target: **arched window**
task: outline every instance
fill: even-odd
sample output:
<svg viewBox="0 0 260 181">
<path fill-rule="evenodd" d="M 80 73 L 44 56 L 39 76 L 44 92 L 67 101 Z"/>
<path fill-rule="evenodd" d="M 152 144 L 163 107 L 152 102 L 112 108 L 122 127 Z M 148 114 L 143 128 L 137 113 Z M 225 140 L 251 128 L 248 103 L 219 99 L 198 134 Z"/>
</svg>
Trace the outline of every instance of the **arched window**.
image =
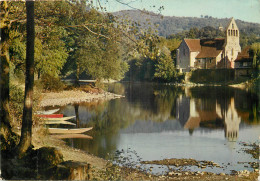
<svg viewBox="0 0 260 181">
<path fill-rule="evenodd" d="M 233 30 L 233 36 L 235 36 L 235 30 Z"/>
<path fill-rule="evenodd" d="M 228 30 L 228 34 L 230 37 L 230 30 Z"/>
<path fill-rule="evenodd" d="M 236 36 L 238 36 L 238 30 L 236 30 Z"/>
</svg>

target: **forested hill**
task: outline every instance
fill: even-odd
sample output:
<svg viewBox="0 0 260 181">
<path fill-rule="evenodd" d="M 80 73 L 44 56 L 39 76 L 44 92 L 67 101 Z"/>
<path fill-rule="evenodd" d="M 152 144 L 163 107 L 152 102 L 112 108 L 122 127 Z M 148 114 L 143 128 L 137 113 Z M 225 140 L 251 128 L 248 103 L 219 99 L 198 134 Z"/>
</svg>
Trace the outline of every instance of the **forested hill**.
<svg viewBox="0 0 260 181">
<path fill-rule="evenodd" d="M 231 17 L 229 18 L 221 19 L 205 16 L 203 18 L 191 17 L 179 17 L 171 16 L 173 17 L 159 15 L 154 13 L 145 11 L 146 12 L 137 10 L 124 10 L 118 12 L 112 13 L 116 16 L 120 18 L 126 18 L 132 20 L 139 23 L 142 27 L 149 27 L 147 26 L 157 27 L 154 25 L 159 25 L 157 29 L 160 36 L 168 37 L 169 35 L 178 33 L 184 30 L 188 30 L 193 27 L 198 27 L 196 28 L 200 29 L 204 27 L 209 26 L 216 28 L 220 28 L 218 27 L 221 26 L 225 29 Z M 245 34 L 249 35 L 253 34 L 259 37 L 260 35 L 260 24 L 258 23 L 252 23 L 239 20 L 236 19 L 236 22 L 241 32 L 245 33 Z"/>
</svg>

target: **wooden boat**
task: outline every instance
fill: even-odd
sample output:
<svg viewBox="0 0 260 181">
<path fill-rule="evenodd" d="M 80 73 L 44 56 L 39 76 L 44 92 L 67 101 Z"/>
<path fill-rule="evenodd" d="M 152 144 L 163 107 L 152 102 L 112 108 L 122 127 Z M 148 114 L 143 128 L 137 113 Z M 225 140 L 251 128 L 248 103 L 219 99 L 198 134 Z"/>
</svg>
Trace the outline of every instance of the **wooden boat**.
<svg viewBox="0 0 260 181">
<path fill-rule="evenodd" d="M 94 128 L 92 127 L 88 127 L 90 128 L 79 128 L 73 129 L 75 128 L 69 129 L 71 128 L 67 129 L 69 128 L 48 128 L 49 132 L 49 133 L 54 134 L 78 134 L 86 132 Z"/>
<path fill-rule="evenodd" d="M 37 111 L 37 114 L 41 114 L 46 115 L 53 114 L 59 111 L 61 109 L 57 108 L 59 109 L 55 109 L 43 111 Z"/>
<path fill-rule="evenodd" d="M 74 138 L 81 138 L 88 139 L 92 139 L 94 138 L 88 135 L 82 134 L 57 134 L 59 135 L 55 134 L 57 135 L 51 135 L 54 137 L 59 139 Z"/>
<path fill-rule="evenodd" d="M 69 116 L 69 117 L 55 118 L 44 118 L 44 120 L 52 121 L 56 121 L 54 120 L 59 121 L 65 121 L 73 118 L 76 116 Z"/>
<path fill-rule="evenodd" d="M 40 114 L 36 115 L 37 117 L 48 118 L 62 118 L 63 116 L 63 114 L 49 114 L 47 115 L 43 114 Z"/>
<path fill-rule="evenodd" d="M 59 124 L 72 125 L 77 125 L 74 123 L 72 123 L 68 121 L 58 120 L 47 120 L 43 123 L 46 124 Z"/>
</svg>

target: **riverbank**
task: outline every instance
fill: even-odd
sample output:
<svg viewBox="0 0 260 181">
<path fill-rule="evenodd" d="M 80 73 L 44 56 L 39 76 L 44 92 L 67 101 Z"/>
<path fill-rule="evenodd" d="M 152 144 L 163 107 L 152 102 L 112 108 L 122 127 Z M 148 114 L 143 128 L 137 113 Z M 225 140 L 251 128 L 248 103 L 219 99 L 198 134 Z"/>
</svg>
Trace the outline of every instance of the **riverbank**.
<svg viewBox="0 0 260 181">
<path fill-rule="evenodd" d="M 124 167 L 119 167 L 111 164 L 111 162 L 87 153 L 83 151 L 67 146 L 63 141 L 51 136 L 47 136 L 43 139 L 38 137 L 38 141 L 36 148 L 44 146 L 50 147 L 54 147 L 62 153 L 64 161 L 70 161 L 75 162 L 86 163 L 90 164 L 90 172 L 87 174 L 91 175 L 91 180 L 174 180 L 200 180 L 204 181 L 209 180 L 236 180 L 240 181 L 245 180 L 257 180 L 258 174 L 257 172 L 250 172 L 246 170 L 234 173 L 233 175 L 225 174 L 221 173 L 217 174 L 209 172 L 197 172 L 177 170 L 170 170 L 165 174 L 156 175 L 152 174 L 149 170 L 145 171 L 141 171 L 137 169 L 128 168 Z M 176 164 L 175 161 L 172 164 L 172 160 L 177 160 L 179 166 L 195 165 L 193 162 L 197 163 L 199 161 L 187 159 L 174 159 L 166 160 L 168 159 L 160 161 L 153 161 L 158 163 L 159 165 Z M 214 163 L 210 161 L 206 162 L 205 161 L 205 165 L 214 165 Z M 146 162 L 145 164 L 150 162 Z"/>
<path fill-rule="evenodd" d="M 54 147 L 61 152 L 64 161 L 70 161 L 78 163 L 86 163 L 90 164 L 90 172 L 87 174 L 91 175 L 91 180 L 174 180 L 185 180 L 189 181 L 194 180 L 200 180 L 204 181 L 209 180 L 236 180 L 240 181 L 245 180 L 257 180 L 258 174 L 257 172 L 250 172 L 246 170 L 234 173 L 233 175 L 225 174 L 221 173 L 217 174 L 209 172 L 197 172 L 178 170 L 170 170 L 165 174 L 153 175 L 149 170 L 145 171 L 141 171 L 137 169 L 128 168 L 124 167 L 119 167 L 111 164 L 111 162 L 87 153 L 83 151 L 67 146 L 65 142 L 50 135 L 43 138 L 41 137 L 34 139 L 35 148 L 46 147 Z M 153 164 L 166 165 L 174 165 L 178 164 L 179 168 L 183 166 L 191 165 L 195 165 L 200 162 L 192 159 L 166 159 L 158 161 L 153 161 L 152 160 Z M 218 166 L 218 165 L 210 161 L 205 161 L 204 166 Z M 148 164 L 151 162 L 145 162 L 144 164 Z"/>
<path fill-rule="evenodd" d="M 125 96 L 115 94 L 108 92 L 104 91 L 95 93 L 89 92 L 88 93 L 81 90 L 66 90 L 68 91 L 54 92 L 42 93 L 41 98 L 40 106 L 42 107 L 51 106 L 62 106 L 64 105 L 77 103 L 84 102 L 89 102 L 101 100 L 109 100 L 119 98 L 121 98 Z"/>
</svg>

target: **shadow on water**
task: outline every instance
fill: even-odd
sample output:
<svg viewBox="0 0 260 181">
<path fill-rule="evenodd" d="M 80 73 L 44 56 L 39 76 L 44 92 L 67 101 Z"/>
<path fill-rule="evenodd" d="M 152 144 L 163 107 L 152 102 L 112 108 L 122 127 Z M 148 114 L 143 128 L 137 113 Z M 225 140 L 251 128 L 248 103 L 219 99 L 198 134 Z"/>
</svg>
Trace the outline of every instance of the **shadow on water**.
<svg viewBox="0 0 260 181">
<path fill-rule="evenodd" d="M 256 141 L 258 136 L 255 137 L 254 129 L 260 126 L 258 117 L 259 107 L 259 99 L 258 95 L 248 91 L 226 87 L 198 87 L 188 88 L 165 85 L 146 83 L 117 83 L 109 85 L 109 91 L 126 96 L 124 98 L 107 101 L 102 101 L 87 103 L 82 103 L 75 105 L 69 105 L 61 108 L 62 112 L 67 115 L 76 115 L 76 121 L 77 127 L 86 127 L 93 126 L 94 128 L 89 134 L 94 139 L 66 139 L 66 142 L 73 147 L 84 150 L 98 156 L 109 159 L 108 154 L 111 154 L 120 149 L 135 149 L 143 159 L 158 159 L 170 157 L 189 157 L 193 156 L 196 159 L 218 159 L 218 157 L 212 156 L 210 152 L 216 147 L 226 155 L 232 154 L 237 157 L 236 153 L 231 153 L 226 149 L 227 145 L 231 145 L 230 149 L 240 149 L 236 144 L 237 141 Z M 197 148 L 192 151 L 190 150 L 193 143 L 196 148 L 206 144 L 206 149 L 201 148 Z M 205 152 L 204 157 L 199 152 Z M 147 150 L 151 154 L 144 154 Z"/>
</svg>

